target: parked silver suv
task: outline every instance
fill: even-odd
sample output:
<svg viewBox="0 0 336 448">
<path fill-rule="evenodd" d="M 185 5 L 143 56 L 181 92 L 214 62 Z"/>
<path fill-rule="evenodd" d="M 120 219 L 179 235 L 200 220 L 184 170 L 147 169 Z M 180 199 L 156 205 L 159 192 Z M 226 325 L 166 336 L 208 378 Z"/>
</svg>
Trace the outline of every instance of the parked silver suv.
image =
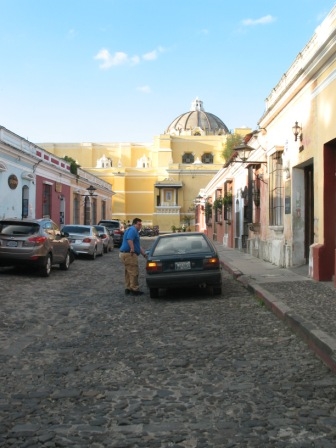
<svg viewBox="0 0 336 448">
<path fill-rule="evenodd" d="M 55 223 L 49 219 L 2 219 L 0 222 L 0 266 L 19 266 L 36 267 L 41 275 L 47 277 L 50 275 L 52 265 L 59 264 L 61 270 L 68 270 L 72 260 L 70 244 L 65 234 L 63 234 Z"/>
<path fill-rule="evenodd" d="M 122 243 L 124 232 L 124 224 L 120 221 L 116 219 L 111 219 L 113 220 L 103 220 L 99 221 L 98 225 L 101 225 L 106 227 L 112 234 L 114 242 L 114 246 L 120 247 Z"/>
</svg>

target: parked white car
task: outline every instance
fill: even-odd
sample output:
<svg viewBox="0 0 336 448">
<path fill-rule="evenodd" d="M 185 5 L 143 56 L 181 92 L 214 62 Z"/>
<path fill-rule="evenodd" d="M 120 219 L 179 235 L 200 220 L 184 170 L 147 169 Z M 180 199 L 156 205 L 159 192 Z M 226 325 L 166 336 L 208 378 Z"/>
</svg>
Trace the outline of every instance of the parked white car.
<svg viewBox="0 0 336 448">
<path fill-rule="evenodd" d="M 111 252 L 114 248 L 114 241 L 113 236 L 109 229 L 107 227 L 100 225 L 94 225 L 95 229 L 96 228 L 99 233 L 99 235 L 103 242 L 104 249 L 104 253 L 106 253 Z"/>
<path fill-rule="evenodd" d="M 97 255 L 103 256 L 104 251 L 104 247 L 103 242 L 99 235 L 99 233 L 95 227 L 91 225 L 66 225 L 62 227 L 62 232 L 69 235 L 68 239 L 74 251 L 79 255 L 88 255 L 91 259 L 95 259 Z"/>
</svg>

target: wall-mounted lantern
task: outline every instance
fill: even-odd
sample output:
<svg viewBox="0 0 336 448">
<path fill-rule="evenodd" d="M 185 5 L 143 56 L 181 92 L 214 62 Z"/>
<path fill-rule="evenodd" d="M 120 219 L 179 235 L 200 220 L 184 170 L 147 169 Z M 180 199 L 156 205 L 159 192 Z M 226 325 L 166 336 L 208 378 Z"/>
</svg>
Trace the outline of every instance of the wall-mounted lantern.
<svg viewBox="0 0 336 448">
<path fill-rule="evenodd" d="M 245 163 L 253 165 L 262 164 L 266 164 L 267 166 L 267 161 L 255 161 L 249 160 L 249 158 L 252 152 L 256 149 L 246 144 L 241 144 L 234 148 L 233 151 L 237 153 L 237 156 L 241 159 L 239 160 L 234 159 L 233 163 Z"/>
<path fill-rule="evenodd" d="M 293 130 L 294 138 L 295 142 L 299 140 L 301 143 L 303 139 L 303 137 L 302 126 L 299 126 L 297 120 L 294 125 L 293 127 L 292 125 L 292 132 Z M 304 148 L 304 145 L 300 145 L 299 148 L 300 153 Z"/>
</svg>

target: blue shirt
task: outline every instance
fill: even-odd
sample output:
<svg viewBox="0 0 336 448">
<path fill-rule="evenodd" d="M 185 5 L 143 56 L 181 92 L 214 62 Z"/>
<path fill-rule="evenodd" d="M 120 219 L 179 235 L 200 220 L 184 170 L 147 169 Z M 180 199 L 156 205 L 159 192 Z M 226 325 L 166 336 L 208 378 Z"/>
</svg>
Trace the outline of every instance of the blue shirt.
<svg viewBox="0 0 336 448">
<path fill-rule="evenodd" d="M 134 248 L 134 252 L 138 255 L 140 255 L 141 251 L 140 246 L 140 239 L 138 231 L 135 227 L 136 226 L 131 226 L 125 231 L 122 244 L 120 248 L 121 253 L 122 252 L 130 252 L 130 247 L 128 243 L 128 239 L 133 241 Z"/>
</svg>

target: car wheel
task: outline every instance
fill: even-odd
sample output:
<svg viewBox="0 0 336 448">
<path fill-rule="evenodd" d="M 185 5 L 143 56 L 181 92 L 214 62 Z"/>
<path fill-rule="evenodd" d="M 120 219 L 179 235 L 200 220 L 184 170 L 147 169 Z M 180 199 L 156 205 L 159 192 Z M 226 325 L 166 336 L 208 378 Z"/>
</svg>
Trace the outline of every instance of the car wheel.
<svg viewBox="0 0 336 448">
<path fill-rule="evenodd" d="M 48 254 L 46 258 L 45 264 L 44 264 L 40 270 L 41 276 L 45 277 L 49 277 L 49 276 L 51 272 L 52 263 L 52 259 L 51 254 Z"/>
<path fill-rule="evenodd" d="M 60 263 L 60 269 L 63 270 L 68 270 L 70 266 L 71 260 L 70 252 L 68 251 L 66 255 L 66 257 L 63 263 Z"/>
<path fill-rule="evenodd" d="M 93 260 L 95 260 L 97 255 L 97 246 L 96 248 L 95 246 L 93 254 L 89 257 Z"/>
<path fill-rule="evenodd" d="M 158 298 L 159 296 L 159 289 L 157 288 L 150 288 L 150 298 Z"/>
</svg>

